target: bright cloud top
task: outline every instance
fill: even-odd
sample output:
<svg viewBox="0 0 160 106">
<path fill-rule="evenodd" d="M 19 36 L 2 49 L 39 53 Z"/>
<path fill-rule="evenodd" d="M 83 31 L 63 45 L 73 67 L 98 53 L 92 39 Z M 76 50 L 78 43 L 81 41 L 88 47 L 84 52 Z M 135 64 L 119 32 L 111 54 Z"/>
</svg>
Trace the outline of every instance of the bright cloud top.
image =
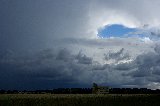
<svg viewBox="0 0 160 106">
<path fill-rule="evenodd" d="M 91 29 L 89 30 L 95 33 L 95 35 L 99 32 L 97 31 L 99 28 L 103 28 L 107 25 L 118 24 L 125 26 L 129 28 L 141 28 L 147 25 L 150 27 L 159 27 L 160 20 L 160 16 L 158 13 L 159 8 L 158 4 L 160 4 L 160 1 L 156 0 L 152 1 L 148 0 L 141 0 L 137 1 L 133 0 L 125 1 L 127 0 L 118 0 L 120 1 L 112 0 L 94 0 L 92 3 L 91 1 L 89 14 L 90 18 L 89 21 L 90 27 Z"/>
</svg>

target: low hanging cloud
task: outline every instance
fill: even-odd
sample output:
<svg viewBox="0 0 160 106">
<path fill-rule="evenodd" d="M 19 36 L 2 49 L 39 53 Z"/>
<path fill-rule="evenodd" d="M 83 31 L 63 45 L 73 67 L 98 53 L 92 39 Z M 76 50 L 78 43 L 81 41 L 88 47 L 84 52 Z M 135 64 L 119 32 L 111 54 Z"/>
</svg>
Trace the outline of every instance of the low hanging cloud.
<svg viewBox="0 0 160 106">
<path fill-rule="evenodd" d="M 120 49 L 120 51 L 114 53 L 110 52 L 107 54 L 105 54 L 105 59 L 108 60 L 112 59 L 116 60 L 116 63 L 120 62 L 118 61 L 129 60 L 130 58 L 130 57 L 128 53 L 124 53 L 124 48 Z"/>
<path fill-rule="evenodd" d="M 135 60 L 128 62 L 119 63 L 115 64 L 107 64 L 109 63 L 102 64 L 98 61 L 94 61 L 94 57 L 87 56 L 81 51 L 78 52 L 78 54 L 74 54 L 67 49 L 62 49 L 56 52 L 51 49 L 43 50 L 35 54 L 28 56 L 18 56 L 13 53 L 7 53 L 7 55 L 1 55 L 0 66 L 0 72 L 1 76 L 0 79 L 1 84 L 1 88 L 7 89 L 11 88 L 16 89 L 20 88 L 21 89 L 39 88 L 42 89 L 44 88 L 61 87 L 82 86 L 91 86 L 92 83 L 95 82 L 99 84 L 109 85 L 113 87 L 138 87 L 159 88 L 158 83 L 160 83 L 160 72 L 159 68 L 160 58 L 160 52 L 159 46 L 155 46 L 155 52 L 151 52 L 143 54 L 137 56 Z M 124 60 L 124 59 L 128 60 L 129 56 L 125 56 L 124 53 L 125 49 L 123 48 L 115 53 L 108 53 L 109 59 Z M 108 61 L 105 54 L 103 58 L 105 62 Z M 33 87 L 31 82 L 35 83 L 35 87 Z M 150 86 L 154 84 L 154 87 Z M 4 85 L 8 84 L 8 86 Z"/>
<path fill-rule="evenodd" d="M 126 76 L 131 76 L 132 80 L 133 78 L 134 80 L 133 82 L 139 86 L 143 86 L 155 89 L 158 88 L 158 89 L 160 88 L 159 83 L 160 83 L 159 76 L 160 78 L 159 74 L 160 70 L 159 71 L 160 59 L 160 50 L 159 45 L 155 45 L 157 46 L 153 49 L 155 50 L 154 52 L 150 52 L 142 54 L 136 57 L 136 58 L 132 63 L 131 65 L 133 65 L 134 70 L 126 74 Z M 156 85 L 158 86 L 155 86 Z"/>
</svg>

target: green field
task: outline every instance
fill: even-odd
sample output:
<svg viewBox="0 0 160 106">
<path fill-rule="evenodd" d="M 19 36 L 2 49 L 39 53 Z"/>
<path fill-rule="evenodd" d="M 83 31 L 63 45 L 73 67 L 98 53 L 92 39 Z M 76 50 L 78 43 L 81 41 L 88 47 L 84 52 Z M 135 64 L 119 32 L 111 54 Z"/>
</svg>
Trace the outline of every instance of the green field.
<svg viewBox="0 0 160 106">
<path fill-rule="evenodd" d="M 160 106 L 160 95 L 138 94 L 132 95 L 134 94 L 107 94 L 105 95 L 101 94 L 95 95 L 97 94 L 1 94 L 0 97 L 0 106 Z"/>
</svg>

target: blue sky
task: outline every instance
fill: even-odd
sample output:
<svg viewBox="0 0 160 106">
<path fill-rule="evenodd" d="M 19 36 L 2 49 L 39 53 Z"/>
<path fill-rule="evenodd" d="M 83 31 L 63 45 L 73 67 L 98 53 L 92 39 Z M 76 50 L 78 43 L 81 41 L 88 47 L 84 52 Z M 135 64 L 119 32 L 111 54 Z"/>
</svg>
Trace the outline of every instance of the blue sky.
<svg viewBox="0 0 160 106">
<path fill-rule="evenodd" d="M 112 25 L 108 25 L 103 28 L 99 30 L 98 35 L 99 36 L 104 38 L 115 37 L 124 37 L 124 36 L 129 34 L 130 33 L 135 32 L 138 30 L 135 28 L 129 28 L 119 24 L 114 24 Z"/>
</svg>

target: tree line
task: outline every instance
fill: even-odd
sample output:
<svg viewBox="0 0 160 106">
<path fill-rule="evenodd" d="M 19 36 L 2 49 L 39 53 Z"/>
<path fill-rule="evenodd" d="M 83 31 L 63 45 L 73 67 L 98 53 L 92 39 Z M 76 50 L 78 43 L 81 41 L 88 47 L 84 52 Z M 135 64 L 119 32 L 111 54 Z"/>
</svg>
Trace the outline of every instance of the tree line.
<svg viewBox="0 0 160 106">
<path fill-rule="evenodd" d="M 33 91 L 25 90 L 21 91 L 17 90 L 0 90 L 0 94 L 47 94 L 45 93 L 54 94 L 90 94 L 95 93 L 93 89 L 94 88 L 56 88 L 58 89 L 48 90 L 31 90 Z M 160 94 L 160 90 L 159 89 L 153 90 L 145 88 L 110 88 L 108 93 L 111 94 Z"/>
</svg>

